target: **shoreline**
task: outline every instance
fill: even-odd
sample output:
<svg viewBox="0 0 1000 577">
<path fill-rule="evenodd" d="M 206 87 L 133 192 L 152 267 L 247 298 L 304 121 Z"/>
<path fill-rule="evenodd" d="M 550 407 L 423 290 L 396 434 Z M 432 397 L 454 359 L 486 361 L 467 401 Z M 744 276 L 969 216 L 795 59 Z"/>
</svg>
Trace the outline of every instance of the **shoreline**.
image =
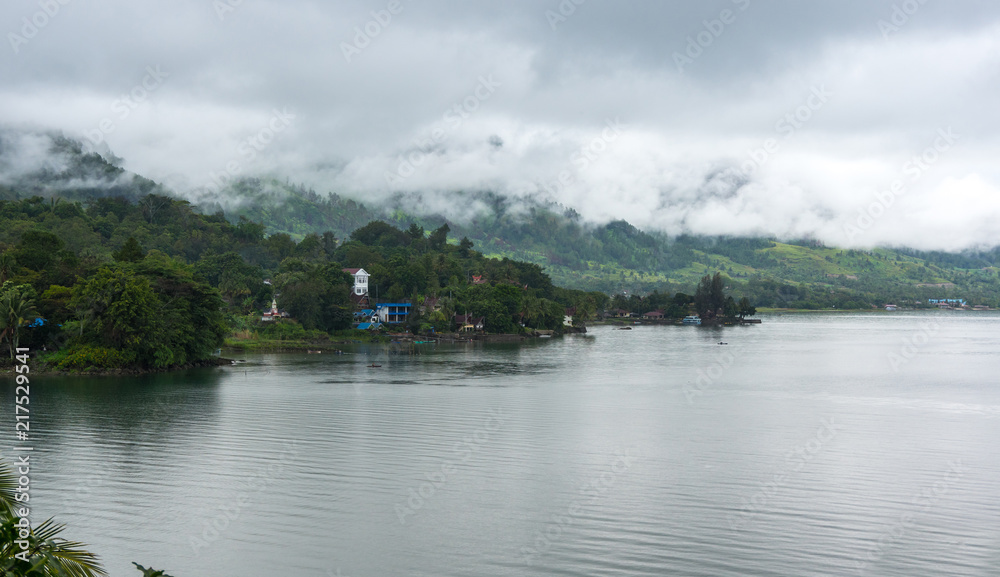
<svg viewBox="0 0 1000 577">
<path fill-rule="evenodd" d="M 586 333 L 586 327 L 571 327 L 559 333 L 550 330 L 534 331 L 518 334 L 481 334 L 463 335 L 459 333 L 442 333 L 431 336 L 422 336 L 402 333 L 398 334 L 374 335 L 365 340 L 354 339 L 318 342 L 263 340 L 236 340 L 228 339 L 221 348 L 232 353 L 318 353 L 337 354 L 343 352 L 340 347 L 362 345 L 396 345 L 484 343 L 513 343 L 542 337 Z M 46 376 L 137 376 L 182 371 L 192 369 L 236 365 L 238 360 L 222 356 L 218 356 L 173 367 L 163 368 L 143 368 L 133 367 L 114 369 L 97 368 L 93 366 L 80 370 L 58 370 L 35 357 L 31 357 L 29 365 L 32 374 Z"/>
<path fill-rule="evenodd" d="M 141 368 L 133 367 L 114 369 L 100 369 L 92 366 L 82 370 L 67 371 L 50 368 L 47 363 L 42 362 L 33 357 L 29 364 L 31 373 L 35 375 L 48 376 L 138 376 L 174 372 L 186 370 L 219 366 L 229 366 L 234 364 L 234 359 L 219 357 L 197 361 L 174 367 L 162 368 Z"/>
</svg>

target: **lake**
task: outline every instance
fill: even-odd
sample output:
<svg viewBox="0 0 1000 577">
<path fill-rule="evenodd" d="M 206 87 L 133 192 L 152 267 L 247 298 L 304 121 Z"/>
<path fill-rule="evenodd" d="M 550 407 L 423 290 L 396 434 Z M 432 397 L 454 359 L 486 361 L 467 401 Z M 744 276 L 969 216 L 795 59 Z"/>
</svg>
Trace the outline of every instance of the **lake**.
<svg viewBox="0 0 1000 577">
<path fill-rule="evenodd" d="M 68 526 L 64 536 L 87 543 L 115 577 L 139 574 L 129 562 L 165 569 L 173 576 L 333 576 L 672 575 L 691 576 L 1000 575 L 1000 314 L 937 311 L 924 312 L 763 315 L 763 325 L 720 328 L 637 325 L 630 332 L 600 325 L 585 335 L 536 340 L 520 345 L 349 346 L 343 355 L 225 353 L 247 361 L 233 366 L 138 378 L 34 377 L 32 389 L 32 498 L 35 522 L 50 515 Z M 8 383 L 1 420 L 13 447 L 13 382 Z"/>
</svg>

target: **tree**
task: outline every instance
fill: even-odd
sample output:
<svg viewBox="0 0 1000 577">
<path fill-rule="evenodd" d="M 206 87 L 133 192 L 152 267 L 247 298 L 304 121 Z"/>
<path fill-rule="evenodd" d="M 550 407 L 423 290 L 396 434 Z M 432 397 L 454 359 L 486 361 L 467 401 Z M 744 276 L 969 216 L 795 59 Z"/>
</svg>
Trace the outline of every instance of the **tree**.
<svg viewBox="0 0 1000 577">
<path fill-rule="evenodd" d="M 750 300 L 746 297 L 742 297 L 738 304 L 738 315 L 741 320 L 748 316 L 752 316 L 756 315 L 756 308 L 752 306 Z"/>
<path fill-rule="evenodd" d="M 35 290 L 29 285 L 13 285 L 13 281 L 6 281 L 0 289 L 0 333 L 8 342 L 12 360 L 20 343 L 21 330 L 39 316 L 35 306 Z"/>
<path fill-rule="evenodd" d="M 262 222 L 255 222 L 251 221 L 244 216 L 240 216 L 239 221 L 235 228 L 234 236 L 241 241 L 250 244 L 256 244 L 263 240 L 265 234 L 266 228 Z"/>
<path fill-rule="evenodd" d="M 724 311 L 723 316 L 727 318 L 731 318 L 736 317 L 739 311 L 738 306 L 736 302 L 732 296 L 727 296 L 724 302 L 723 311 Z"/>
<path fill-rule="evenodd" d="M 468 258 L 470 250 L 474 247 L 473 242 L 464 236 L 461 240 L 459 244 L 460 255 L 464 258 Z"/>
<path fill-rule="evenodd" d="M 228 330 L 221 311 L 223 302 L 217 290 L 194 276 L 193 267 L 174 260 L 157 251 L 151 251 L 143 261 L 103 267 L 88 279 L 83 279 L 74 286 L 70 308 L 75 309 L 80 331 L 71 347 L 80 350 L 94 347 L 115 358 L 114 363 L 156 368 L 165 368 L 207 359 L 221 343 Z"/>
<path fill-rule="evenodd" d="M 321 237 L 315 233 L 309 233 L 295 246 L 294 255 L 297 257 L 312 260 L 321 260 L 326 254 L 323 248 Z"/>
<path fill-rule="evenodd" d="M 82 311 L 91 321 L 83 330 L 84 341 L 104 347 L 119 350 L 140 362 L 145 361 L 154 352 L 152 340 L 162 336 L 160 329 L 160 302 L 146 278 L 135 275 L 123 268 L 102 267 L 93 277 L 75 286 L 71 306 Z"/>
<path fill-rule="evenodd" d="M 64 526 L 55 523 L 50 518 L 34 528 L 27 529 L 29 533 L 26 538 L 22 538 L 23 518 L 15 514 L 24 505 L 18 501 L 18 480 L 14 472 L 5 462 L 0 467 L 0 577 L 98 577 L 107 575 L 97 556 L 86 551 L 82 543 L 68 541 L 57 536 L 64 530 Z"/>
<path fill-rule="evenodd" d="M 711 275 L 705 275 L 700 281 L 695 291 L 694 300 L 695 307 L 699 315 L 705 318 L 709 318 L 714 315 L 714 310 L 711 304 Z"/>
<path fill-rule="evenodd" d="M 51 232 L 40 230 L 28 230 L 23 233 L 20 242 L 12 255 L 18 264 L 31 270 L 36 271 L 46 270 L 56 262 L 57 254 L 64 248 L 64 242 L 57 236 Z"/>
<path fill-rule="evenodd" d="M 712 276 L 710 291 L 710 303 L 713 310 L 724 309 L 725 305 L 724 282 L 721 273 L 717 272 Z"/>
<path fill-rule="evenodd" d="M 597 308 L 592 297 L 586 297 L 579 300 L 575 306 L 576 312 L 573 317 L 573 326 L 580 327 L 585 326 L 585 322 L 590 319 L 595 315 Z"/>
<path fill-rule="evenodd" d="M 260 266 L 255 266 L 248 263 L 236 252 L 228 252 L 221 255 L 205 256 L 195 264 L 195 272 L 201 276 L 212 285 L 218 287 L 223 297 L 230 305 L 240 306 L 243 312 L 247 312 L 251 309 L 258 308 L 270 303 L 273 293 L 269 285 L 264 284 L 264 273 Z M 247 299 L 251 300 L 244 307 Z"/>
<path fill-rule="evenodd" d="M 7 281 L 12 273 L 16 265 L 16 262 L 13 256 L 10 252 L 5 252 L 0 255 L 0 284 L 1 284 Z"/>
<path fill-rule="evenodd" d="M 428 238 L 428 243 L 433 250 L 440 250 L 447 244 L 447 236 L 450 231 L 450 227 L 446 223 L 433 231 Z"/>
<path fill-rule="evenodd" d="M 411 237 L 404 232 L 382 221 L 372 221 L 364 226 L 354 231 L 350 234 L 351 239 L 356 240 L 368 246 L 377 246 L 390 247 L 405 246 L 410 243 Z"/>
<path fill-rule="evenodd" d="M 725 309 L 726 299 L 724 292 L 724 282 L 720 273 L 717 272 L 713 275 L 705 275 L 699 282 L 694 298 L 694 302 L 699 315 L 705 318 L 713 318 L 720 309 Z"/>
<path fill-rule="evenodd" d="M 334 252 L 336 251 L 338 244 L 338 240 L 335 234 L 330 231 L 325 231 L 322 235 L 321 240 L 322 248 L 328 260 L 332 260 Z"/>
<path fill-rule="evenodd" d="M 146 218 L 148 223 L 152 224 L 154 223 L 156 214 L 164 207 L 170 205 L 170 199 L 167 197 L 151 194 L 149 194 L 139 201 L 139 205 Z"/>
<path fill-rule="evenodd" d="M 423 239 L 425 232 L 422 227 L 415 223 L 411 223 L 411 224 L 406 233 L 412 240 Z"/>
<path fill-rule="evenodd" d="M 120 249 L 112 254 L 113 258 L 119 262 L 136 262 L 143 259 L 147 255 L 145 251 L 135 238 L 130 236 Z"/>
<path fill-rule="evenodd" d="M 349 328 L 352 318 L 350 295 L 350 288 L 353 282 L 352 277 L 341 270 L 340 265 L 335 263 L 319 264 L 307 262 L 300 259 L 293 258 L 282 261 L 279 273 L 275 279 L 276 287 L 280 292 L 281 306 L 306 329 L 329 331 Z"/>
<path fill-rule="evenodd" d="M 526 294 L 521 300 L 521 305 L 519 313 L 522 321 L 526 326 L 536 327 L 542 316 L 543 310 L 541 300 L 532 295 Z"/>
</svg>

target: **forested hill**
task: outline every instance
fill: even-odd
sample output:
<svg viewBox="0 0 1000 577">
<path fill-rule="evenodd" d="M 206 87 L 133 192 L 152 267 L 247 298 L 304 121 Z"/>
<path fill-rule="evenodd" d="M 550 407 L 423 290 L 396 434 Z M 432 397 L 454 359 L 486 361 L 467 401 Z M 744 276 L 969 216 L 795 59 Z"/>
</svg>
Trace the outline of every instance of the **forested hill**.
<svg viewBox="0 0 1000 577">
<path fill-rule="evenodd" d="M 428 233 L 415 223 L 404 231 L 377 220 L 355 230 L 348 239 L 338 239 L 331 233 L 307 235 L 297 242 L 283 232 L 265 236 L 264 226 L 244 220 L 232 225 L 221 214 L 201 215 L 185 201 L 149 194 L 136 203 L 117 197 L 91 199 L 87 204 L 39 197 L 0 201 L 0 329 L 11 358 L 18 347 L 48 352 L 45 361 L 61 369 L 163 369 L 207 360 L 230 332 L 243 331 L 280 339 L 298 337 L 321 340 L 352 326 L 356 304 L 350 298 L 353 279 L 343 268 L 366 268 L 372 275 L 370 291 L 394 302 L 406 300 L 416 305 L 404 327 L 412 331 L 449 330 L 457 313 L 485 319 L 487 332 L 516 333 L 529 328 L 563 331 L 565 309 L 574 307 L 585 318 L 606 307 L 608 296 L 560 288 L 535 264 L 483 257 L 466 238 L 450 244 L 447 225 Z M 261 324 L 261 315 L 275 294 L 294 321 Z M 437 305 L 424 311 L 419 306 L 428 297 L 436 297 Z"/>
<path fill-rule="evenodd" d="M 225 212 L 229 219 L 242 217 L 264 224 L 268 230 L 297 236 L 329 229 L 341 236 L 374 217 L 404 228 L 413 221 L 431 229 L 447 222 L 455 237 L 469 237 L 484 254 L 538 263 L 561 286 L 610 294 L 691 291 L 703 275 L 719 270 L 729 276 L 732 290 L 748 295 L 757 306 L 803 308 L 865 308 L 886 303 L 957 297 L 992 306 L 1000 305 L 1000 249 L 959 254 L 882 248 L 865 251 L 840 249 L 806 241 L 779 241 L 775 239 L 690 236 L 644 232 L 622 220 L 598 226 L 584 223 L 572 209 L 520 201 L 515 205 L 493 193 L 453 193 L 454 204 L 481 207 L 472 219 L 457 222 L 400 208 L 416 204 L 412 198 L 398 197 L 380 210 L 337 196 L 271 180 L 247 179 L 236 184 L 230 191 L 241 200 L 239 207 Z"/>
<path fill-rule="evenodd" d="M 815 243 L 758 238 L 706 237 L 645 232 L 621 220 L 599 226 L 583 222 L 571 208 L 522 200 L 514 202 L 490 192 L 455 192 L 448 201 L 455 206 L 476 207 L 467 219 L 455 221 L 424 212 L 419 194 L 400 195 L 383 206 L 368 206 L 326 190 L 319 191 L 277 179 L 242 179 L 233 183 L 211 200 L 195 208 L 208 215 L 220 215 L 235 225 L 242 218 L 262 224 L 267 233 L 287 233 L 294 239 L 330 231 L 341 240 L 370 220 L 381 219 L 402 229 L 415 222 L 430 230 L 448 222 L 454 238 L 468 237 L 483 254 L 528 261 L 542 266 L 557 285 L 607 293 L 691 290 L 702 275 L 719 269 L 759 306 L 864 308 L 888 302 L 955 296 L 996 307 L 1000 290 L 1000 249 L 955 254 L 882 248 L 866 251 L 844 250 Z M 77 200 L 120 196 L 141 204 L 148 194 L 171 194 L 151 181 L 122 171 L 95 154 L 85 155 L 77 142 L 56 136 L 50 145 L 61 161 L 55 166 L 20 176 L 15 185 L 0 186 L 0 197 L 19 198 L 36 195 Z M 0 173 L 4 172 L 5 158 L 16 158 L 0 133 Z"/>
</svg>

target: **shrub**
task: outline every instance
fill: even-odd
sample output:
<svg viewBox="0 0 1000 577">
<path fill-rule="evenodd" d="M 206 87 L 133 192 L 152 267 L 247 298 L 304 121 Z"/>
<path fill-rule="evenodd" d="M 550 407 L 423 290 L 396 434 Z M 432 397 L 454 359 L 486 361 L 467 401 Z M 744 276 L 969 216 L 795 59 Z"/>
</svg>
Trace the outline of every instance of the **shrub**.
<svg viewBox="0 0 1000 577">
<path fill-rule="evenodd" d="M 61 351 L 47 359 L 51 362 L 55 362 L 58 369 L 63 370 L 81 370 L 90 367 L 95 367 L 107 369 L 115 369 L 127 367 L 135 362 L 135 354 L 107 348 L 87 345 L 80 345 L 65 351 Z"/>
</svg>

